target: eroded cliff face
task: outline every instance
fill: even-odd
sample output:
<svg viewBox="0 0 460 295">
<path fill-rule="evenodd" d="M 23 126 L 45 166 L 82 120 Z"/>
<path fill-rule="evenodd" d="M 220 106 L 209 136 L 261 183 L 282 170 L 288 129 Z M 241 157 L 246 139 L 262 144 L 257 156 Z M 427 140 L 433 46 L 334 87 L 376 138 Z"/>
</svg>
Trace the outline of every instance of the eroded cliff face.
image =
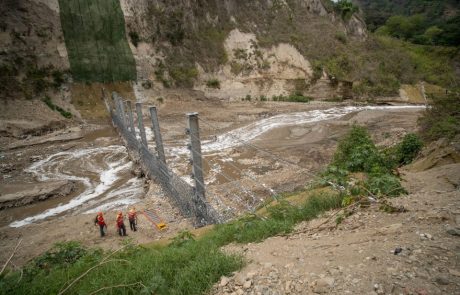
<svg viewBox="0 0 460 295">
<path fill-rule="evenodd" d="M 0 99 L 23 97 L 31 98 L 46 85 L 42 85 L 52 79 L 52 73 L 57 71 L 61 73 L 69 69 L 66 49 L 60 23 L 58 0 L 4 0 L 0 6 L 0 76 L 1 80 L 0 93 Z"/>
<path fill-rule="evenodd" d="M 178 0 L 172 1 L 150 0 L 120 0 L 125 19 L 127 35 L 135 59 L 139 83 L 153 90 L 168 87 L 191 88 L 202 91 L 207 97 L 223 99 L 240 99 L 249 95 L 253 97 L 287 95 L 297 92 L 319 99 L 341 97 L 343 92 L 342 82 L 338 82 L 326 72 L 316 66 L 316 62 L 326 54 L 334 54 L 339 41 L 337 36 L 345 36 L 350 40 L 362 41 L 368 36 L 363 22 L 356 14 L 346 21 L 325 6 L 321 0 L 263 0 L 253 1 L 231 0 Z M 62 81 L 70 67 L 62 30 L 59 0 L 5 0 L 0 9 L 0 27 L 2 82 L 1 96 L 5 98 L 20 97 L 42 97 L 46 93 L 40 88 L 51 89 L 55 79 Z M 70 94 L 62 91 L 62 95 L 68 98 Z"/>
<path fill-rule="evenodd" d="M 136 59 L 139 80 L 154 81 L 153 88 L 172 87 L 192 87 L 205 93 L 208 97 L 224 99 L 240 99 L 249 95 L 253 97 L 287 95 L 297 92 L 319 99 L 328 99 L 343 96 L 343 84 L 314 66 L 315 59 L 321 58 L 324 51 L 333 51 L 339 34 L 356 41 L 362 41 L 368 36 L 363 21 L 356 15 L 345 21 L 327 8 L 320 0 L 266 1 L 241 1 L 237 0 L 215 1 L 199 1 L 185 0 L 173 1 L 121 0 L 128 31 L 139 36 L 138 46 L 130 45 Z"/>
</svg>

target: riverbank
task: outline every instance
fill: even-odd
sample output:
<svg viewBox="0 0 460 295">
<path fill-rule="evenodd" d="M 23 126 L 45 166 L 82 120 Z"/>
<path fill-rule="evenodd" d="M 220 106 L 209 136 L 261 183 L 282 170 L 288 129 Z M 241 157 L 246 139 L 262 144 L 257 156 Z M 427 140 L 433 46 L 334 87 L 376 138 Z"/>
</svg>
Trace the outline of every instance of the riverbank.
<svg viewBox="0 0 460 295">
<path fill-rule="evenodd" d="M 266 188 L 271 188 L 277 193 L 300 189 L 312 179 L 312 174 L 321 170 L 330 160 L 338 140 L 353 123 L 365 124 L 379 145 L 390 145 L 397 141 L 406 133 L 414 131 L 420 109 L 354 110 L 330 120 L 309 122 L 301 121 L 304 117 L 292 119 L 290 124 L 279 124 L 289 119 L 289 114 L 316 111 L 347 106 L 334 103 L 314 103 L 304 104 L 272 102 L 237 102 L 231 103 L 188 100 L 170 100 L 159 106 L 160 123 L 166 148 L 184 148 L 186 137 L 184 130 L 186 124 L 184 113 L 192 110 L 199 111 L 200 115 L 210 125 L 201 124 L 203 146 L 211 146 L 231 131 L 244 126 L 254 126 L 237 134 L 243 137 L 269 125 L 273 127 L 251 139 L 254 144 L 292 162 L 295 166 L 280 161 L 248 146 L 234 145 L 222 151 L 219 146 L 205 155 L 205 171 L 210 203 L 220 201 L 233 208 L 233 214 L 237 215 L 246 211 L 249 199 L 242 196 L 241 186 L 253 192 L 262 202 L 272 197 Z M 133 168 L 128 166 L 117 172 L 117 179 L 104 188 L 103 194 L 94 198 L 95 202 L 88 202 L 44 219 L 37 219 L 35 223 L 15 228 L 10 228 L 11 223 L 42 214 L 48 210 L 67 204 L 87 190 L 80 180 L 79 194 L 37 203 L 30 206 L 2 210 L 2 239 L 0 247 L 5 256 L 17 239 L 23 237 L 23 245 L 15 257 L 15 264 L 20 265 L 46 250 L 56 241 L 77 240 L 88 246 L 98 246 L 112 250 L 121 239 L 115 235 L 114 217 L 116 210 L 128 204 L 106 209 L 110 225 L 110 236 L 99 240 L 97 230 L 92 223 L 94 211 L 98 206 L 100 200 L 111 193 L 119 196 L 110 201 L 132 199 L 130 194 L 122 189 L 129 179 L 137 179 L 131 173 Z M 102 161 L 111 155 L 118 162 L 123 155 L 122 146 L 118 157 L 113 151 L 104 156 L 83 159 L 76 156 L 83 150 L 98 150 L 121 142 L 108 125 L 96 125 L 93 131 L 85 133 L 84 139 L 64 143 L 36 146 L 4 152 L 3 163 L 14 167 L 11 177 L 1 180 L 7 182 L 34 182 L 37 175 L 32 173 L 22 173 L 41 160 L 54 159 L 56 163 L 42 162 L 40 173 L 46 175 L 73 175 L 80 172 L 80 177 L 87 177 L 92 186 L 87 195 L 100 185 L 104 184 L 98 171 L 106 171 L 110 165 Z M 151 182 L 145 184 L 140 178 L 135 191 L 139 196 L 134 206 L 139 209 L 154 209 L 166 222 L 169 228 L 164 232 L 158 232 L 142 217 L 140 221 L 140 230 L 131 236 L 136 242 L 143 243 L 175 235 L 178 231 L 192 228 L 191 223 L 185 218 L 164 198 L 159 187 Z M 188 175 L 187 154 L 177 155 L 169 152 L 168 163 L 182 175 Z M 223 177 L 222 173 L 230 177 L 238 186 Z M 52 156 L 65 153 L 66 159 Z M 278 115 L 282 120 L 272 124 Z M 33 157 L 40 157 L 36 162 L 30 162 Z M 220 200 L 216 200 L 213 196 L 219 196 Z M 239 201 L 235 196 L 241 196 Z"/>
</svg>

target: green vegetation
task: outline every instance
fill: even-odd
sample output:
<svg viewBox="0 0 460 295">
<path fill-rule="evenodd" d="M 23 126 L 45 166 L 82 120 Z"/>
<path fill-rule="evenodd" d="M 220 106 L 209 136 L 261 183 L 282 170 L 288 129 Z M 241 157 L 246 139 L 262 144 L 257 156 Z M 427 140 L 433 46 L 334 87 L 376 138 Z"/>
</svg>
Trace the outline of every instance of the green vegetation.
<svg viewBox="0 0 460 295">
<path fill-rule="evenodd" d="M 346 0 L 337 0 L 339 1 L 333 3 L 333 6 L 336 12 L 345 20 L 349 20 L 353 14 L 359 11 L 359 8 L 350 1 Z"/>
<path fill-rule="evenodd" d="M 289 201 L 291 196 L 279 196 L 276 202 L 265 204 L 263 209 L 254 214 L 250 214 L 224 224 L 218 224 L 198 238 L 188 231 L 180 232 L 167 246 L 136 246 L 126 239 L 122 250 L 111 252 L 104 252 L 98 249 L 87 249 L 74 242 L 57 244 L 54 248 L 32 261 L 20 271 L 6 272 L 0 279 L 0 294 L 55 294 L 67 288 L 68 294 L 87 294 L 106 288 L 112 294 L 206 294 L 222 275 L 227 276 L 244 266 L 243 257 L 222 253 L 221 247 L 230 243 L 243 243 L 258 242 L 275 235 L 290 233 L 297 222 L 312 220 L 327 210 L 349 206 L 358 201 L 363 202 L 365 196 L 371 194 L 375 196 L 396 196 L 404 193 L 398 178 L 391 174 L 390 168 L 385 165 L 384 157 L 375 146 L 366 130 L 362 127 L 354 126 L 349 133 L 340 143 L 333 161 L 321 179 L 324 184 L 337 183 L 344 186 L 346 190 L 333 190 L 325 188 L 314 189 L 299 193 L 305 200 L 301 205 L 295 205 Z M 418 142 L 413 135 L 408 135 L 400 145 L 399 152 L 404 153 L 404 157 L 413 155 L 418 148 Z M 368 176 L 360 182 L 351 181 L 350 172 L 365 172 Z M 352 212 L 346 208 L 336 219 L 337 225 Z"/>
<path fill-rule="evenodd" d="M 416 156 L 421 149 L 421 142 L 416 135 L 412 134 L 406 135 L 402 142 L 392 148 L 381 151 L 376 147 L 365 128 L 354 125 L 345 138 L 340 141 L 332 163 L 328 167 L 320 180 L 320 184 L 326 184 L 335 183 L 345 187 L 350 194 L 358 198 L 360 194 L 370 193 L 377 197 L 385 196 L 390 197 L 395 197 L 405 193 L 404 189 L 401 185 L 399 179 L 393 173 L 394 169 L 401 165 L 410 163 Z M 356 177 L 355 174 L 363 174 L 358 181 L 351 179 Z"/>
<path fill-rule="evenodd" d="M 424 116 L 420 118 L 420 122 L 422 129 L 422 134 L 425 139 L 430 140 L 436 140 L 442 138 L 447 138 L 451 139 L 460 134 L 460 94 L 452 92 L 445 95 L 438 95 L 432 98 L 432 103 L 425 112 Z"/>
<path fill-rule="evenodd" d="M 398 94 L 401 84 L 412 84 L 424 81 L 447 88 L 460 82 L 454 66 L 459 59 L 458 49 L 449 47 L 437 47 L 429 45 L 418 45 L 391 37 L 372 34 L 366 39 L 350 34 L 334 25 L 328 18 L 313 14 L 300 1 L 276 2 L 245 1 L 241 3 L 231 16 L 214 1 L 205 0 L 202 4 L 190 8 L 183 4 L 171 5 L 164 4 L 150 5 L 147 18 L 152 28 L 156 28 L 151 36 L 145 36 L 166 55 L 161 69 L 156 68 L 161 74 L 156 76 L 168 87 L 173 86 L 188 87 L 193 84 L 196 78 L 193 70 L 197 62 L 208 72 L 212 72 L 228 60 L 224 46 L 224 41 L 230 31 L 236 27 L 241 31 L 255 33 L 259 44 L 252 44 L 251 50 L 237 49 L 230 53 L 234 58 L 230 64 L 232 73 L 236 75 L 244 75 L 255 70 L 263 71 L 270 68 L 270 64 L 262 55 L 259 47 L 269 48 L 280 43 L 290 43 L 314 65 L 313 81 L 319 79 L 325 69 L 332 82 L 348 81 L 353 83 L 353 94 L 357 97 L 393 96 Z M 357 10 L 349 1 L 340 1 L 336 4 L 330 1 L 324 0 L 324 5 L 346 19 Z M 436 36 L 436 29 L 431 29 L 426 33 L 433 38 Z M 213 19 L 219 19 L 217 23 L 209 20 L 209 16 Z"/>
<path fill-rule="evenodd" d="M 410 134 L 406 134 L 402 141 L 398 144 L 394 146 L 384 150 L 383 152 L 385 156 L 385 160 L 389 163 L 390 167 L 395 167 L 408 164 L 412 162 L 421 150 L 423 146 L 423 143 L 419 136 L 413 133 L 408 133 Z"/>
<path fill-rule="evenodd" d="M 213 88 L 220 89 L 220 81 L 217 79 L 211 79 L 206 82 L 206 86 L 209 88 Z"/>
<path fill-rule="evenodd" d="M 69 112 L 56 105 L 51 101 L 50 97 L 46 96 L 45 97 L 43 100 L 43 101 L 50 109 L 54 111 L 58 111 L 63 117 L 68 119 L 72 117 L 72 113 Z"/>
<path fill-rule="evenodd" d="M 205 294 L 221 276 L 226 275 L 242 267 L 244 263 L 240 256 L 224 254 L 219 247 L 234 242 L 241 243 L 256 242 L 277 234 L 290 232 L 296 223 L 305 220 L 310 220 L 327 210 L 341 207 L 343 197 L 337 193 L 320 193 L 310 197 L 302 206 L 294 206 L 284 201 L 269 208 L 269 216 L 249 215 L 226 224 L 216 225 L 212 231 L 198 239 L 188 232 L 181 232 L 174 238 L 169 246 L 147 248 L 128 244 L 122 251 L 105 253 L 100 250 L 88 250 L 75 243 L 61 244 L 33 261 L 22 272 L 10 272 L 0 279 L 0 294 L 55 294 L 70 285 L 69 294 L 88 294 L 104 287 L 119 286 L 111 288 L 111 294 L 129 294 L 133 293 L 148 294 Z M 79 280 L 74 279 L 91 270 Z"/>
<path fill-rule="evenodd" d="M 278 95 L 280 96 L 273 96 L 272 99 L 274 101 L 296 102 L 307 103 L 311 101 L 312 99 L 311 97 L 307 97 L 300 93 L 297 92 L 288 96 Z"/>
<path fill-rule="evenodd" d="M 87 82 L 126 81 L 136 79 L 136 71 L 134 58 L 128 44 L 125 34 L 125 25 L 124 18 L 119 1 L 113 0 L 59 0 L 61 22 L 73 77 L 76 81 Z M 134 35 L 130 34 L 131 40 L 135 42 Z"/>
<path fill-rule="evenodd" d="M 140 38 L 137 32 L 135 31 L 130 31 L 129 34 L 129 36 L 133 45 L 136 47 L 137 47 L 139 42 L 140 42 Z"/>
<path fill-rule="evenodd" d="M 371 31 L 377 31 L 418 44 L 430 44 L 452 46 L 456 46 L 460 45 L 460 32 L 458 29 L 460 26 L 460 17 L 458 13 L 459 6 L 458 1 L 452 0 L 435 0 L 431 1 L 415 0 L 404 0 L 400 1 L 382 0 L 357 0 L 358 3 L 364 12 L 366 23 Z"/>
</svg>

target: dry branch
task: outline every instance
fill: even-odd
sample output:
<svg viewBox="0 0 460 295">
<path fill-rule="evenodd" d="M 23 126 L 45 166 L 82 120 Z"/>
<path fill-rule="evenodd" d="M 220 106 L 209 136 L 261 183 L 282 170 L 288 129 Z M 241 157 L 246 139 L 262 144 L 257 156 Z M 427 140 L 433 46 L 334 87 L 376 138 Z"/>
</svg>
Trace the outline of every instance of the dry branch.
<svg viewBox="0 0 460 295">
<path fill-rule="evenodd" d="M 11 260 L 15 254 L 18 248 L 22 241 L 22 239 L 20 239 L 13 250 L 12 254 L 10 256 L 3 266 L 0 272 L 0 275 L 3 274 L 4 271 Z"/>
<path fill-rule="evenodd" d="M 130 261 L 123 259 L 116 259 L 106 260 L 110 255 L 108 257 L 104 258 L 101 262 L 94 266 L 89 269 L 81 275 L 75 279 L 64 289 L 57 294 L 60 295 L 61 295 L 67 291 L 72 286 L 77 282 L 87 275 L 90 272 L 96 268 L 101 266 L 110 262 L 114 262 L 119 261 L 130 263 Z"/>
</svg>

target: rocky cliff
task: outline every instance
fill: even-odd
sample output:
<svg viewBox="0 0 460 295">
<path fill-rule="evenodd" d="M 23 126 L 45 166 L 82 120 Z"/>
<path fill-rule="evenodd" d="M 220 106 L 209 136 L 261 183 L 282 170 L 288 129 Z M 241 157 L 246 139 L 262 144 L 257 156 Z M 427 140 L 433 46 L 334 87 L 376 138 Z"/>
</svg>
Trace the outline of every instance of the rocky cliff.
<svg viewBox="0 0 460 295">
<path fill-rule="evenodd" d="M 321 69 L 314 69 L 312 62 L 321 58 L 326 50 L 330 54 L 340 42 L 337 36 L 362 42 L 367 36 L 365 25 L 358 15 L 353 15 L 345 21 L 319 0 L 267 1 L 240 1 L 236 0 L 222 1 L 142 1 L 122 0 L 122 5 L 130 37 L 136 36 L 132 49 L 135 56 L 140 80 L 157 82 L 153 87 L 191 87 L 204 92 L 206 96 L 224 99 L 240 99 L 247 96 L 258 97 L 269 97 L 297 92 L 317 98 L 332 98 L 343 94 L 342 83 L 337 82 Z"/>
<path fill-rule="evenodd" d="M 334 55 L 343 48 L 344 39 L 360 43 L 367 38 L 364 22 L 355 14 L 345 20 L 336 14 L 327 1 L 313 0 L 267 0 L 251 1 L 229 0 L 224 1 L 206 0 L 181 0 L 173 1 L 121 0 L 120 4 L 125 19 L 126 37 L 135 59 L 138 79 L 143 86 L 155 90 L 172 87 L 185 87 L 203 91 L 207 97 L 226 99 L 240 99 L 244 97 L 268 97 L 291 94 L 295 92 L 321 99 L 329 99 L 347 96 L 352 84 L 336 78 L 322 66 L 318 66 L 320 60 Z M 2 55 L 0 56 L 2 88 L 2 97 L 39 97 L 50 88 L 58 89 L 64 81 L 72 81 L 72 76 L 66 73 L 80 73 L 87 60 L 106 60 L 107 55 L 96 57 L 90 52 L 79 59 L 78 69 L 71 69 L 72 61 L 75 68 L 75 60 L 69 60 L 68 52 L 75 53 L 70 44 L 82 44 L 82 35 L 76 43 L 63 33 L 62 24 L 69 24 L 69 18 L 96 11 L 98 5 L 88 2 L 79 11 L 63 14 L 62 1 L 53 0 L 14 1 L 9 0 L 0 9 L 2 18 L 0 35 Z M 101 68 L 105 72 L 94 77 L 118 77 L 112 73 L 105 73 L 120 60 L 110 60 L 98 67 L 93 65 L 89 73 Z M 97 24 L 86 23 L 83 31 L 90 32 L 93 25 L 95 33 L 89 35 L 88 39 L 98 38 Z M 102 40 L 93 40 L 95 44 L 106 42 Z M 109 57 L 117 56 L 116 52 L 110 52 Z"/>
</svg>

